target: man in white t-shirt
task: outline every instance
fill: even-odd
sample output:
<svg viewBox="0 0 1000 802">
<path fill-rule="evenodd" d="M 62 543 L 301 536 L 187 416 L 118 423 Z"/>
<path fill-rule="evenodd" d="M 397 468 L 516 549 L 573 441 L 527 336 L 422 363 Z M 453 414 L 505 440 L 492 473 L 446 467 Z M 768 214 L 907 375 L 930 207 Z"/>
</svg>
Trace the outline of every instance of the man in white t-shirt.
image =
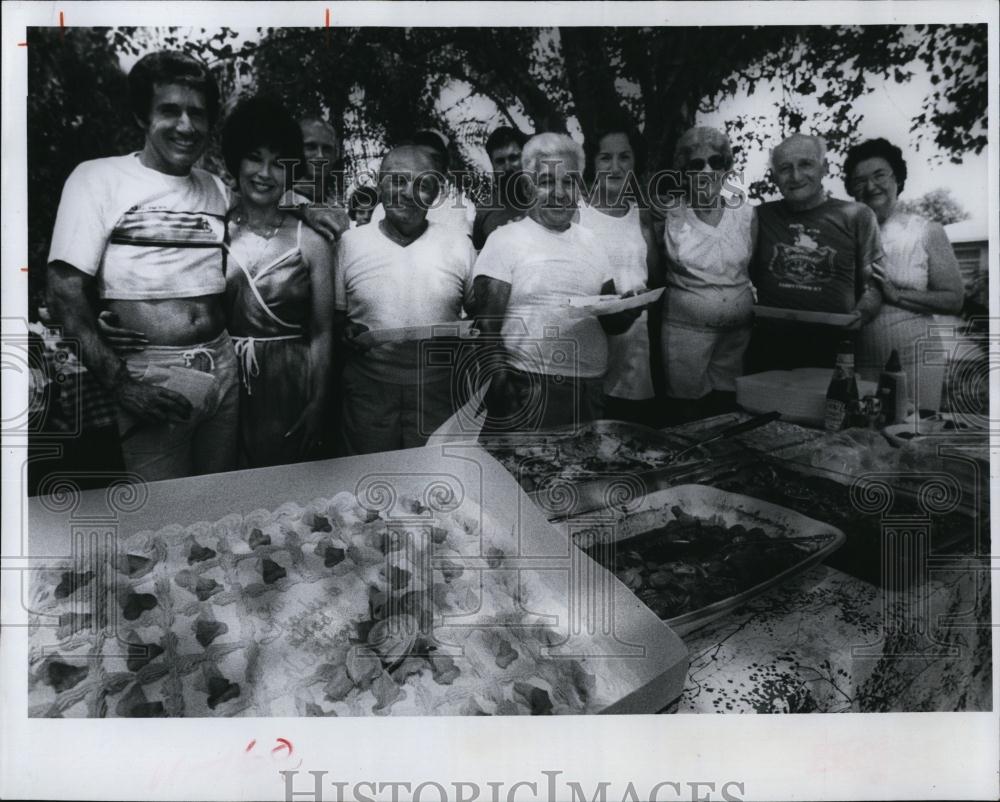
<svg viewBox="0 0 1000 802">
<path fill-rule="evenodd" d="M 483 374 L 493 379 L 487 397 L 490 417 L 489 430 L 539 430 L 580 423 L 600 417 L 603 401 L 603 377 L 607 369 L 608 347 L 606 335 L 626 332 L 640 313 L 640 309 L 602 316 L 569 306 L 569 298 L 616 293 L 610 260 L 592 232 L 572 222 L 576 213 L 583 149 L 566 135 L 547 133 L 532 137 L 524 148 L 522 159 L 533 202 L 525 219 L 496 228 L 487 241 L 475 265 L 476 314 L 485 345 L 492 340 L 495 346 L 485 348 Z"/>
<path fill-rule="evenodd" d="M 446 142 L 436 131 L 423 130 L 415 133 L 407 143 L 423 148 L 432 157 L 433 169 L 441 176 L 441 184 L 437 196 L 427 211 L 427 222 L 451 227 L 471 237 L 475 212 L 475 208 L 460 187 L 456 186 L 450 171 L 450 158 Z M 374 208 L 370 218 L 371 223 L 379 223 L 385 217 L 385 208 L 381 203 Z"/>
<path fill-rule="evenodd" d="M 119 407 L 119 427 L 125 467 L 149 481 L 234 468 L 236 462 L 237 366 L 223 315 L 223 243 L 228 196 L 220 179 L 192 166 L 203 152 L 218 109 L 218 90 L 206 69 L 194 59 L 178 52 L 160 51 L 142 58 L 129 74 L 130 101 L 135 119 L 146 133 L 142 152 L 81 163 L 65 182 L 49 253 L 48 284 L 50 297 L 68 339 L 77 341 L 82 362 L 112 394 Z M 97 312 L 108 309 L 142 343 L 122 360 L 98 334 Z"/>
<path fill-rule="evenodd" d="M 81 360 L 117 402 L 121 448 L 126 468 L 149 481 L 230 470 L 236 463 L 236 363 L 223 312 L 225 215 L 231 203 L 230 193 L 218 177 L 193 166 L 203 153 L 219 106 L 218 88 L 202 63 L 175 51 L 156 51 L 139 60 L 129 74 L 130 105 L 134 118 L 146 135 L 142 152 L 84 162 L 75 169 L 64 186 L 50 247 L 48 274 L 50 305 L 62 322 L 66 338 L 77 342 Z M 347 225 L 344 211 L 299 207 L 295 213 L 329 239 L 337 236 Z"/>
<path fill-rule="evenodd" d="M 343 399 L 341 449 L 350 455 L 418 446 L 453 413 L 453 368 L 424 364 L 418 341 L 384 343 L 366 350 L 350 344 L 364 330 L 393 329 L 457 321 L 471 295 L 471 273 L 474 257 L 471 241 L 462 231 L 427 221 L 427 210 L 439 190 L 434 161 L 422 147 L 404 145 L 387 153 L 379 172 L 379 192 L 386 214 L 379 222 L 351 229 L 341 240 L 335 267 L 335 326 L 350 346 L 340 385 Z"/>
</svg>

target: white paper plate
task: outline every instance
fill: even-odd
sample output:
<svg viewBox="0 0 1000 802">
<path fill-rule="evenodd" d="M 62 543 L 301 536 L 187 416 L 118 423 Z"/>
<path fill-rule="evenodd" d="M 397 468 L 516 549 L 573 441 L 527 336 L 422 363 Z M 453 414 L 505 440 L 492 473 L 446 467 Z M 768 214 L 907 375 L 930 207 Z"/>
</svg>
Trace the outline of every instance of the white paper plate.
<svg viewBox="0 0 1000 802">
<path fill-rule="evenodd" d="M 660 288 L 625 298 L 615 295 L 580 296 L 568 298 L 565 305 L 578 309 L 594 312 L 599 315 L 612 314 L 649 305 L 656 302 L 662 295 L 664 288 Z"/>
<path fill-rule="evenodd" d="M 944 444 L 948 444 L 948 436 L 974 435 L 983 431 L 947 413 L 943 413 L 934 417 L 919 419 L 911 416 L 909 420 L 883 428 L 882 433 L 891 444 L 897 447 L 901 447 L 916 440 L 932 437 L 940 440 Z"/>
<path fill-rule="evenodd" d="M 456 337 L 469 338 L 478 336 L 478 330 L 472 329 L 472 320 L 437 323 L 419 326 L 369 330 L 362 333 L 355 338 L 355 342 L 366 347 L 371 347 L 392 342 L 416 341 L 441 337 Z"/>
</svg>

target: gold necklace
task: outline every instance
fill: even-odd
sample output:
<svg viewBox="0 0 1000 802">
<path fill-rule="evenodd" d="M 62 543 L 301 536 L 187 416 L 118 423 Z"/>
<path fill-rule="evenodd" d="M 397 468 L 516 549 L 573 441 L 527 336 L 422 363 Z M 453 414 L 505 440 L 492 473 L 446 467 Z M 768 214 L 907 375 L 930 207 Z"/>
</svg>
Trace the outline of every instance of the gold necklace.
<svg viewBox="0 0 1000 802">
<path fill-rule="evenodd" d="M 242 236 L 238 236 L 237 259 L 241 252 L 247 269 L 251 274 L 255 274 L 263 259 L 270 249 L 271 242 L 284 223 L 284 214 L 276 225 L 269 226 L 262 231 L 260 226 L 255 226 L 238 213 L 233 218 L 233 222 L 244 232 Z"/>
<path fill-rule="evenodd" d="M 266 240 L 270 240 L 275 236 L 282 226 L 286 216 L 280 212 L 277 223 L 269 223 L 265 225 L 261 225 L 250 221 L 244 210 L 238 208 L 233 217 L 233 222 L 237 225 L 258 236 Z"/>
</svg>

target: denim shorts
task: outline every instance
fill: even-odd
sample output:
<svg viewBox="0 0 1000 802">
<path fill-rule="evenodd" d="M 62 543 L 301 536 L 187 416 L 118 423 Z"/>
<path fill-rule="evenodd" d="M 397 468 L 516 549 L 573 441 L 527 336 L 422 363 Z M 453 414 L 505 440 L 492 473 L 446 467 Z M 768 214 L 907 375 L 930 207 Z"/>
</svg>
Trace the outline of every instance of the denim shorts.
<svg viewBox="0 0 1000 802">
<path fill-rule="evenodd" d="M 236 357 L 229 334 L 224 332 L 210 342 L 185 346 L 147 346 L 143 351 L 129 355 L 124 359 L 132 379 L 178 392 L 192 404 L 191 416 L 185 421 L 148 421 L 138 418 L 119 406 L 118 421 L 122 452 L 126 469 L 150 481 L 232 470 L 236 467 L 238 410 L 238 386 Z"/>
</svg>

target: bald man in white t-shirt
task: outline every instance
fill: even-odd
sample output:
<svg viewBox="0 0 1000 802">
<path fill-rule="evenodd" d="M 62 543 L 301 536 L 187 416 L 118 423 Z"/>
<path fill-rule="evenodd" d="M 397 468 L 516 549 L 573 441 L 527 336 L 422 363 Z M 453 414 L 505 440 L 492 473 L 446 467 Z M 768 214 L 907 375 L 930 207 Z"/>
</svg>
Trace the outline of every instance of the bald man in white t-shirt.
<svg viewBox="0 0 1000 802">
<path fill-rule="evenodd" d="M 432 158 L 418 146 L 400 146 L 386 155 L 380 168 L 379 189 L 386 214 L 379 222 L 349 230 L 343 237 L 338 250 L 335 272 L 335 327 L 349 347 L 341 381 L 342 413 L 341 451 L 348 455 L 420 446 L 454 411 L 452 369 L 422 364 L 419 341 L 383 344 L 366 350 L 353 346 L 355 336 L 364 331 L 459 321 L 466 302 L 471 300 L 471 275 L 475 254 L 470 238 L 456 229 L 427 221 L 427 211 L 439 189 Z"/>
</svg>

